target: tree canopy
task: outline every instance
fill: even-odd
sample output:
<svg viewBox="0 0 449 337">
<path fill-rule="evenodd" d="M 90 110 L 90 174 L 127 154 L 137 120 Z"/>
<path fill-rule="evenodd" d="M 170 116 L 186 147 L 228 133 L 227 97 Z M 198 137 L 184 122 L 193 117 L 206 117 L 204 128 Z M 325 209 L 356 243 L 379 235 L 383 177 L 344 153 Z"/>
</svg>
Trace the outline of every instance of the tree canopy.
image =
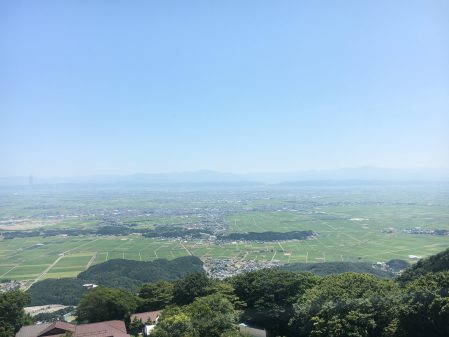
<svg viewBox="0 0 449 337">
<path fill-rule="evenodd" d="M 28 292 L 31 298 L 31 305 L 35 306 L 40 305 L 50 304 L 77 305 L 82 297 L 87 291 L 83 286 L 86 281 L 76 278 L 65 278 L 61 279 L 47 279 L 37 282 L 31 286 Z"/>
<path fill-rule="evenodd" d="M 400 314 L 400 324 L 399 335 L 404 336 L 418 337 L 433 336 L 440 337 L 449 336 L 449 272 L 442 272 L 440 273 L 429 273 L 416 279 L 407 285 Z"/>
<path fill-rule="evenodd" d="M 26 324 L 30 324 L 32 320 L 29 316 L 24 313 L 24 308 L 30 301 L 30 296 L 21 291 L 10 291 L 8 292 L 0 293 L 0 337 L 9 337 L 13 336 L 19 330 L 22 325 Z"/>
<path fill-rule="evenodd" d="M 308 289 L 295 305 L 295 314 L 289 324 L 298 336 L 355 336 L 359 337 L 376 336 L 392 336 L 396 330 L 399 304 L 401 299 L 399 286 L 390 280 L 382 280 L 367 274 L 345 273 L 347 274 L 333 275 L 325 277 L 315 287 Z"/>
<path fill-rule="evenodd" d="M 449 249 L 446 250 L 435 255 L 429 256 L 428 258 L 420 260 L 409 268 L 405 270 L 402 274 L 398 279 L 401 282 L 409 282 L 421 276 L 431 272 L 436 273 L 436 272 L 449 271 Z"/>
<path fill-rule="evenodd" d="M 166 310 L 160 319 L 160 322 L 152 334 L 155 337 L 209 337 L 219 337 L 226 332 L 235 330 L 234 325 L 237 321 L 238 316 L 231 302 L 219 294 L 214 294 L 208 296 L 196 298 L 192 303 L 181 308 L 178 307 Z"/>
<path fill-rule="evenodd" d="M 130 293 L 123 290 L 104 287 L 98 287 L 88 292 L 81 300 L 76 310 L 76 314 L 79 322 L 97 322 L 111 320 L 128 320 L 130 315 L 135 312 L 138 305 L 138 299 Z"/>
<path fill-rule="evenodd" d="M 285 335 L 288 331 L 288 323 L 293 312 L 293 305 L 304 292 L 318 283 L 319 277 L 310 273 L 295 273 L 279 270 L 267 269 L 257 271 L 238 275 L 229 281 L 235 286 L 235 293 L 247 306 L 243 314 L 242 319 L 247 322 L 263 327 L 271 331 L 276 335 Z"/>
<path fill-rule="evenodd" d="M 174 288 L 173 283 L 163 280 L 155 283 L 150 283 L 143 285 L 139 292 L 138 296 L 142 299 L 139 309 L 141 311 L 148 311 L 159 310 L 164 308 L 168 305 L 172 303 L 173 298 L 173 294 Z"/>
<path fill-rule="evenodd" d="M 92 266 L 87 270 L 79 274 L 77 278 L 90 282 L 111 287 L 120 288 L 132 291 L 136 291 L 145 283 L 156 282 L 160 280 L 175 280 L 192 273 L 204 273 L 202 261 L 198 257 L 192 256 L 186 256 L 171 260 L 161 259 L 146 262 L 142 261 L 138 261 L 117 259 L 111 260 Z"/>
<path fill-rule="evenodd" d="M 201 273 L 195 273 L 189 275 L 182 279 L 178 280 L 174 282 L 173 297 L 173 302 L 179 305 L 184 305 L 193 302 L 195 298 L 207 295 L 212 284 L 212 282 L 205 274 Z"/>
</svg>

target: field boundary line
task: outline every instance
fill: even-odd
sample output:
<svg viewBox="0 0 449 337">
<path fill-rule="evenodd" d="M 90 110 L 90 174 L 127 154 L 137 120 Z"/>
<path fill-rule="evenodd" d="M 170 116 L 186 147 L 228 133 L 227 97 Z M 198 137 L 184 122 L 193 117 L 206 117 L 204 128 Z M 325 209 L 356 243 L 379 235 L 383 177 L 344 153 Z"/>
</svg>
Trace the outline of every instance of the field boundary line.
<svg viewBox="0 0 449 337">
<path fill-rule="evenodd" d="M 274 254 L 271 259 L 271 261 L 272 263 L 276 255 L 277 251 L 276 249 L 274 252 Z"/>
<path fill-rule="evenodd" d="M 10 269 L 4 273 L 5 274 L 0 275 L 0 279 L 1 278 L 6 275 L 11 271 L 15 269 L 15 268 L 19 266 L 19 264 L 15 265 Z"/>
<path fill-rule="evenodd" d="M 253 222 L 256 228 L 257 226 L 262 232 L 267 230 L 264 229 L 264 228 L 257 224 L 257 223 L 254 217 L 252 217 Z"/>
<path fill-rule="evenodd" d="M 28 290 L 31 286 L 37 282 L 51 270 L 65 255 L 60 255 L 52 264 L 45 269 L 42 273 L 38 275 L 34 281 L 28 286 L 27 287 L 25 290 Z"/>
<path fill-rule="evenodd" d="M 284 253 L 285 251 L 285 249 L 284 248 L 279 241 L 277 243 L 282 250 Z"/>
<path fill-rule="evenodd" d="M 190 256 L 194 255 L 190 252 L 190 249 L 189 251 L 181 241 L 180 244 L 187 252 Z"/>
<path fill-rule="evenodd" d="M 63 254 L 64 254 L 64 255 L 74 250 L 89 244 L 95 242 L 99 240 L 99 238 L 95 239 L 91 241 L 86 242 L 76 247 L 70 249 L 61 253 Z"/>
<path fill-rule="evenodd" d="M 97 256 L 98 252 L 95 252 L 95 253 L 91 258 L 86 265 L 85 270 L 87 270 L 92 264 L 95 260 Z"/>
</svg>

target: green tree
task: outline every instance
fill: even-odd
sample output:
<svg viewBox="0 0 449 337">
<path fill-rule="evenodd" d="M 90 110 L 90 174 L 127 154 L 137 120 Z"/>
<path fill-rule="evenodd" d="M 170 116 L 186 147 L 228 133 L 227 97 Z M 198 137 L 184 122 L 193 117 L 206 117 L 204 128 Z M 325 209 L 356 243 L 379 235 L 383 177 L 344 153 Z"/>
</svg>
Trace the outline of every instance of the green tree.
<svg viewBox="0 0 449 337">
<path fill-rule="evenodd" d="M 246 303 L 243 301 L 236 295 L 234 286 L 230 283 L 225 281 L 214 280 L 211 285 L 207 290 L 207 293 L 212 294 L 218 294 L 232 303 L 235 309 L 242 310 L 246 307 Z"/>
<path fill-rule="evenodd" d="M 242 320 L 265 328 L 270 331 L 275 335 L 287 335 L 289 330 L 288 323 L 293 314 L 293 305 L 297 300 L 307 289 L 311 288 L 317 284 L 320 278 L 310 273 L 297 273 L 279 270 L 267 269 L 238 275 L 230 280 L 234 287 L 236 295 L 248 305 L 242 316 Z"/>
<path fill-rule="evenodd" d="M 231 333 L 231 330 L 235 330 L 234 324 L 235 324 L 237 315 L 232 304 L 225 298 L 218 294 L 214 294 L 208 296 L 196 298 L 192 304 L 181 307 L 168 307 L 162 314 L 158 324 L 150 336 L 155 337 L 220 337 L 224 332 Z"/>
<path fill-rule="evenodd" d="M 128 331 L 131 335 L 136 336 L 142 331 L 143 326 L 141 321 L 136 318 L 134 318 L 134 320 L 130 322 L 129 326 Z"/>
<path fill-rule="evenodd" d="M 194 330 L 192 320 L 190 316 L 186 313 L 182 311 L 179 307 L 175 307 L 164 310 L 158 324 L 151 334 L 152 337 L 198 337 L 198 334 Z"/>
<path fill-rule="evenodd" d="M 399 335 L 416 337 L 421 336 L 437 337 L 441 336 L 449 336 L 449 271 L 437 273 L 429 273 L 416 279 L 408 284 L 405 290 L 403 305 L 400 312 Z"/>
<path fill-rule="evenodd" d="M 163 280 L 155 283 L 151 283 L 143 285 L 139 292 L 138 296 L 142 299 L 141 304 L 139 310 L 144 311 L 160 310 L 164 308 L 168 305 L 172 303 L 173 295 L 173 290 L 174 288 L 173 283 Z"/>
<path fill-rule="evenodd" d="M 194 273 L 174 282 L 173 297 L 173 302 L 177 304 L 182 305 L 188 304 L 193 302 L 195 298 L 208 295 L 212 282 L 205 274 L 201 273 Z"/>
<path fill-rule="evenodd" d="M 195 301 L 186 308 L 191 318 L 194 329 L 200 337 L 219 337 L 224 332 L 233 328 L 233 326 L 236 322 L 237 314 L 231 302 L 219 294 L 214 294 L 208 296 L 195 299 Z"/>
<path fill-rule="evenodd" d="M 81 300 L 76 310 L 76 314 L 79 322 L 97 322 L 117 319 L 120 320 L 128 320 L 130 315 L 134 312 L 138 304 L 137 298 L 133 295 L 123 290 L 103 287 L 98 287 L 88 292 Z"/>
<path fill-rule="evenodd" d="M 352 336 L 356 337 L 369 336 L 394 336 L 398 321 L 398 313 L 401 294 L 398 285 L 389 280 L 382 280 L 367 274 L 346 273 L 345 274 L 326 276 L 319 284 L 305 292 L 295 306 L 295 313 L 291 321 L 291 325 L 296 336 Z"/>
<path fill-rule="evenodd" d="M 32 323 L 29 316 L 24 313 L 24 308 L 30 301 L 29 295 L 21 291 L 10 291 L 8 292 L 0 293 L 0 337 L 9 337 L 13 336 L 19 330 L 22 325 Z"/>
<path fill-rule="evenodd" d="M 446 250 L 435 255 L 432 255 L 424 259 L 419 260 L 418 262 L 407 269 L 398 277 L 398 281 L 405 283 L 409 282 L 419 277 L 428 273 L 435 273 L 440 272 L 449 271 L 449 249 Z"/>
</svg>

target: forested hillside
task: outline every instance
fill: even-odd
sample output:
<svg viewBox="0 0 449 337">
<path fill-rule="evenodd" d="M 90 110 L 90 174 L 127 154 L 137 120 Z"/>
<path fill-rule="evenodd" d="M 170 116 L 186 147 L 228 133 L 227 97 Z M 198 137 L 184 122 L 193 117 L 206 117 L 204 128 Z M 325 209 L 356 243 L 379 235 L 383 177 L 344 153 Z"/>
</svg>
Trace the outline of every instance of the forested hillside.
<svg viewBox="0 0 449 337">
<path fill-rule="evenodd" d="M 28 291 L 31 298 L 31 305 L 33 306 L 51 304 L 76 305 L 79 303 L 80 298 L 84 295 L 87 290 L 82 286 L 86 281 L 75 278 L 65 278 L 63 279 L 48 279 L 40 281 L 32 285 Z"/>
<path fill-rule="evenodd" d="M 35 284 L 29 291 L 34 304 L 54 303 L 75 304 L 81 299 L 76 313 L 83 323 L 113 319 L 123 319 L 128 322 L 131 313 L 155 310 L 164 310 L 158 326 L 154 331 L 154 337 L 236 337 L 241 335 L 234 327 L 236 323 L 241 322 L 265 328 L 274 336 L 298 337 L 305 336 L 391 336 L 395 337 L 416 336 L 434 336 L 441 337 L 449 335 L 449 312 L 446 307 L 449 300 L 449 274 L 447 261 L 448 249 L 409 268 L 399 279 L 381 278 L 365 273 L 345 272 L 349 270 L 372 271 L 371 265 L 356 263 L 325 263 L 307 266 L 296 264 L 284 267 L 295 271 L 275 269 L 265 269 L 241 274 L 221 281 L 208 278 L 203 271 L 201 261 L 194 257 L 179 258 L 172 261 L 158 260 L 151 262 L 141 262 L 122 260 L 113 260 L 91 267 L 77 279 L 47 280 Z M 104 285 L 87 292 L 81 284 L 88 281 Z M 398 268 L 406 265 L 405 261 L 395 260 L 390 263 Z M 129 322 L 129 330 L 135 333 L 138 327 Z M 328 275 L 324 277 L 308 272 L 304 269 Z"/>
<path fill-rule="evenodd" d="M 116 259 L 92 266 L 87 270 L 79 274 L 77 278 L 95 283 L 113 287 L 128 289 L 134 289 L 144 283 L 149 283 L 161 280 L 174 280 L 182 277 L 188 274 L 196 272 L 204 272 L 202 262 L 198 257 L 192 256 L 188 256 L 170 260 L 160 259 L 148 262 L 129 260 Z"/>
<path fill-rule="evenodd" d="M 302 272 L 311 272 L 318 275 L 323 276 L 334 274 L 338 274 L 350 272 L 361 273 L 366 273 L 371 274 L 378 277 L 385 278 L 391 278 L 395 275 L 393 273 L 373 268 L 372 263 L 366 262 L 327 262 L 325 263 L 293 263 L 282 266 L 280 269 L 289 271 Z"/>
<path fill-rule="evenodd" d="M 198 258 L 193 256 L 187 256 L 171 260 L 160 259 L 148 262 L 129 260 L 112 260 L 92 266 L 87 270 L 79 274 L 77 278 L 49 279 L 35 283 L 28 291 L 31 297 L 31 301 L 32 305 L 56 304 L 73 305 L 77 305 L 81 297 L 86 291 L 82 285 L 86 283 L 91 283 L 116 288 L 124 289 L 133 292 L 137 292 L 140 287 L 145 283 L 150 283 L 162 280 L 175 280 L 192 273 L 204 273 L 202 261 Z"/>
<path fill-rule="evenodd" d="M 407 282 L 417 278 L 418 277 L 432 272 L 432 273 L 444 271 L 449 271 L 449 248 L 447 250 L 431 256 L 425 259 L 420 260 L 415 264 L 411 267 L 404 271 L 398 279 L 402 282 Z"/>
</svg>

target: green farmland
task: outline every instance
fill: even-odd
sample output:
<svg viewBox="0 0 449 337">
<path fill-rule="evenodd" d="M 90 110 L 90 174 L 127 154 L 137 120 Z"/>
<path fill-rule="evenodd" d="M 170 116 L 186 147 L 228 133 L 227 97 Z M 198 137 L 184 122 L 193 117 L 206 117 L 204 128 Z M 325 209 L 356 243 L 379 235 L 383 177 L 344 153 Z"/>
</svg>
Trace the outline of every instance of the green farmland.
<svg viewBox="0 0 449 337">
<path fill-rule="evenodd" d="M 162 258 L 171 259 L 190 254 L 203 258 L 237 258 L 262 262 L 277 260 L 283 263 L 303 262 L 308 263 L 339 261 L 356 261 L 371 262 L 401 259 L 416 262 L 409 255 L 424 257 L 449 248 L 449 235 L 432 235 L 424 231 L 449 231 L 449 188 L 445 186 L 383 186 L 377 187 L 307 187 L 268 189 L 166 192 L 141 190 L 83 191 L 34 191 L 30 193 L 0 193 L 0 235 L 0 280 L 31 280 L 50 278 L 73 277 L 91 265 L 114 259 L 128 259 L 146 261 Z M 252 232 L 265 232 L 314 231 L 318 236 L 311 240 L 272 242 L 222 242 L 201 238 L 166 239 L 146 238 L 139 234 L 109 235 L 82 234 L 82 230 L 94 230 L 103 226 L 118 228 L 128 227 L 129 232 L 151 230 L 156 227 L 197 228 L 219 233 Z M 41 235 L 46 228 L 55 231 L 72 230 L 76 233 L 56 235 L 54 231 Z M 405 231 L 416 228 L 424 232 L 412 234 Z"/>
<path fill-rule="evenodd" d="M 68 252 L 47 271 L 43 278 L 73 277 L 86 268 L 89 262 L 100 263 L 110 259 L 129 259 L 147 261 L 162 258 L 170 259 L 191 254 L 201 257 L 222 258 L 238 257 L 254 260 L 279 260 L 284 263 L 295 262 L 365 261 L 374 262 L 396 258 L 408 260 L 408 255 L 427 256 L 446 249 L 449 245 L 449 239 L 445 237 L 415 236 L 403 234 L 384 235 L 379 233 L 369 233 L 357 232 L 343 233 L 336 231 L 321 232 L 317 239 L 301 241 L 290 241 L 270 243 L 233 243 L 218 245 L 200 241 L 190 242 L 163 241 L 132 236 L 124 238 L 78 238 L 45 240 L 37 238 L 32 240 L 14 239 L 6 243 L 2 241 L 2 263 L 0 267 L 1 279 L 30 280 L 34 279 L 54 263 L 62 252 Z M 28 249 L 40 243 L 45 245 Z"/>
</svg>

